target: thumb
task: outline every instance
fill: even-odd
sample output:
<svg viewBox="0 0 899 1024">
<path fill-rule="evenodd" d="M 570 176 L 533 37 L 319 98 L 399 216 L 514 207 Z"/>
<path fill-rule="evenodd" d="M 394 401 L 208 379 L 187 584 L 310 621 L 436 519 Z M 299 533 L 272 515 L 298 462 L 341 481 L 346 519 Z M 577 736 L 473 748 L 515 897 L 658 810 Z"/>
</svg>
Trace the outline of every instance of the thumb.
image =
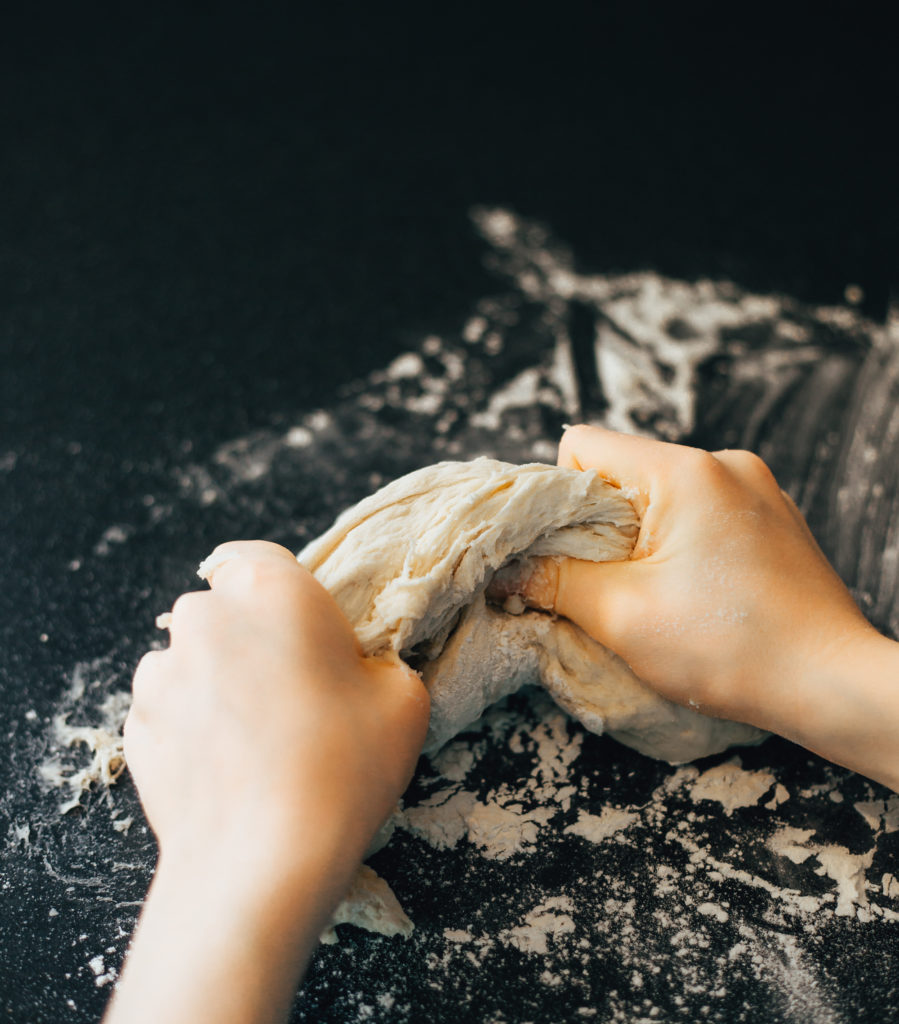
<svg viewBox="0 0 899 1024">
<path fill-rule="evenodd" d="M 619 653 L 633 634 L 646 604 L 643 588 L 645 567 L 638 561 L 594 562 L 570 558 L 543 557 L 513 562 L 496 573 L 487 591 L 488 598 L 497 603 L 504 603 L 509 611 L 515 611 L 516 597 L 523 606 L 555 613 L 569 619 L 600 643 Z"/>
<path fill-rule="evenodd" d="M 211 588 L 215 586 L 214 578 L 218 576 L 225 577 L 227 573 L 222 571 L 222 567 L 238 560 L 259 562 L 266 561 L 297 565 L 296 557 L 287 549 L 272 542 L 257 540 L 248 541 L 231 541 L 220 544 L 200 564 L 197 570 L 197 575 L 208 582 Z"/>
</svg>

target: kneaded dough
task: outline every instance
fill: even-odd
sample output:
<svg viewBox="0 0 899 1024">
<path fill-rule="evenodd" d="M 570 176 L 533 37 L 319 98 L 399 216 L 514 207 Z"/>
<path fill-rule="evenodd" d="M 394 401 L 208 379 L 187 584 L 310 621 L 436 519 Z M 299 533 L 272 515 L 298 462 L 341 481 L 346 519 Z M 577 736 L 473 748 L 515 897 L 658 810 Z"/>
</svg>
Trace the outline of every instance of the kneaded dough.
<svg viewBox="0 0 899 1024">
<path fill-rule="evenodd" d="M 599 562 L 628 558 L 640 525 L 633 508 L 620 492 L 590 471 L 578 471 L 538 464 L 516 466 L 480 457 L 472 462 L 444 462 L 416 471 L 395 481 L 343 513 L 326 533 L 308 545 L 297 557 L 331 593 L 354 628 L 365 654 L 402 657 L 419 671 L 431 695 L 431 717 L 425 751 L 432 753 L 479 717 L 489 705 L 526 684 L 542 684 L 557 703 L 595 733 L 605 733 L 645 754 L 676 764 L 718 752 L 732 745 L 758 742 L 767 735 L 754 727 L 708 717 L 662 698 L 635 676 L 625 663 L 569 621 L 531 609 L 515 615 L 488 604 L 483 594 L 495 571 L 515 557 L 570 556 Z"/>
</svg>

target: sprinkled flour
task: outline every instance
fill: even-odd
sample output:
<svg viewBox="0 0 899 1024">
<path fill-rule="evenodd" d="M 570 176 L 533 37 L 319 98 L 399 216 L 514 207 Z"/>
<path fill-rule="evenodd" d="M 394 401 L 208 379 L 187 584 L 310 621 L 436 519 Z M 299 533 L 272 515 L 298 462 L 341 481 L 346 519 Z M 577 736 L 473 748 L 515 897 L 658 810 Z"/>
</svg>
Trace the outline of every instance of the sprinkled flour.
<svg viewBox="0 0 899 1024">
<path fill-rule="evenodd" d="M 672 770 L 582 731 L 542 694 L 531 692 L 492 707 L 478 724 L 422 765 L 406 798 L 394 840 L 373 859 L 416 926 L 408 940 L 372 936 L 344 925 L 314 959 L 295 1011 L 295 1020 L 460 1019 L 492 1024 L 546 1018 L 528 991 L 550 992 L 557 1020 L 618 1022 L 671 1020 L 835 1022 L 856 1020 L 852 998 L 832 982 L 834 960 L 892 942 L 899 909 L 899 797 L 774 741 L 750 751 Z M 656 273 L 586 274 L 545 228 L 502 208 L 471 213 L 498 290 L 476 300 L 455 325 L 427 336 L 382 369 L 350 385 L 333 405 L 230 439 L 202 457 L 186 442 L 168 493 L 152 495 L 128 522 L 114 522 L 66 560 L 73 573 L 96 559 L 128 559 L 133 541 L 152 546 L 172 518 L 265 524 L 265 535 L 297 549 L 328 525 L 335 513 L 396 476 L 439 459 L 488 455 L 510 461 L 553 460 L 562 423 L 582 420 L 676 441 L 723 421 L 719 409 L 739 405 L 743 424 L 715 441 L 760 450 L 804 512 L 838 508 L 847 533 L 828 538 L 844 576 L 855 573 L 869 521 L 887 514 L 875 486 L 879 460 L 844 456 L 836 434 L 802 435 L 808 472 L 799 467 L 797 425 L 776 418 L 787 394 L 798 408 L 841 409 L 849 400 L 852 445 L 877 449 L 871 416 L 894 405 L 896 319 L 879 328 L 854 311 L 807 306 L 782 296 L 754 295 L 728 282 L 670 280 Z M 112 783 L 122 770 L 119 727 L 127 705 L 125 678 L 100 659 L 72 670 L 41 754 L 43 780 L 65 792 L 61 810 L 95 804 L 83 794 Z M 868 613 L 893 622 L 899 574 L 899 534 L 893 532 L 878 555 L 890 571 L 861 566 L 856 593 Z M 140 903 L 133 897 L 125 928 L 85 949 L 83 973 L 89 985 L 112 983 Z M 88 898 L 110 895 L 139 865 L 120 854 L 109 879 L 54 875 Z M 16 819 L 5 840 L 39 857 L 46 822 Z M 108 845 L 131 843 L 145 826 L 114 808 Z M 575 311 L 588 328 L 579 342 L 573 324 Z M 589 366 L 574 350 L 586 340 Z M 76 813 L 62 827 L 82 827 Z"/>
</svg>

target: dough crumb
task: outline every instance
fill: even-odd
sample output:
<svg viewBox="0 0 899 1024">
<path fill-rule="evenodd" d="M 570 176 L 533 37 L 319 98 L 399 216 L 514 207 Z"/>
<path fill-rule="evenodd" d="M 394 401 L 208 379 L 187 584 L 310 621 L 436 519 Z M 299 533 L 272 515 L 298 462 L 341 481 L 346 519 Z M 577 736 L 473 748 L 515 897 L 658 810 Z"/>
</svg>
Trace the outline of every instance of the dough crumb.
<svg viewBox="0 0 899 1024">
<path fill-rule="evenodd" d="M 398 935 L 409 939 L 415 926 L 405 913 L 388 883 L 367 865 L 362 865 L 352 883 L 350 890 L 335 911 L 331 924 L 326 928 L 321 937 L 321 943 L 334 945 L 337 941 L 336 927 L 342 924 L 351 924 L 388 937 Z"/>
</svg>

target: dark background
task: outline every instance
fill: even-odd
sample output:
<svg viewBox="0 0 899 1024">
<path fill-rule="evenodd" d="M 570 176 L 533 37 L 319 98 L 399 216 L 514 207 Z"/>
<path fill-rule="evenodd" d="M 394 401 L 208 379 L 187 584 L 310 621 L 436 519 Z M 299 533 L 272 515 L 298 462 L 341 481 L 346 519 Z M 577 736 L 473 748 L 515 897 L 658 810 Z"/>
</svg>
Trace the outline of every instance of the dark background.
<svg viewBox="0 0 899 1024">
<path fill-rule="evenodd" d="M 563 3 L 449 8 L 339 4 L 298 8 L 36 5 L 3 16 L 0 33 L 0 451 L 15 454 L 15 473 L 0 474 L 0 692 L 11 721 L 57 691 L 59 666 L 107 651 L 112 624 L 132 617 L 147 595 L 126 568 L 113 599 L 103 573 L 66 573 L 65 561 L 94 542 L 98 526 L 125 517 L 188 442 L 199 459 L 223 440 L 329 402 L 343 383 L 383 364 L 425 331 L 458 323 L 488 278 L 466 213 L 473 204 L 499 203 L 547 222 L 574 247 L 583 271 L 654 269 L 677 278 L 726 277 L 753 290 L 782 292 L 810 302 L 841 303 L 847 283 L 863 287 L 865 313 L 882 321 L 897 283 L 891 136 L 895 136 L 895 63 L 888 34 L 861 13 L 819 14 L 800 22 L 748 7 L 707 15 L 659 5 Z M 6 930 L 7 958 L 39 957 L 44 935 L 19 936 L 14 950 Z M 169 537 L 172 561 L 193 559 L 199 526 L 189 538 Z M 34 995 L 9 1001 L 10 1020 L 27 1020 Z M 2 896 L 13 916 L 25 873 Z M 5 753 L 0 768 L 14 778 L 14 754 Z M 47 645 L 37 644 L 49 621 L 57 625 Z M 54 982 L 54 963 L 34 990 Z"/>
<path fill-rule="evenodd" d="M 75 440 L 96 457 L 88 471 L 95 479 L 108 453 L 126 444 L 132 458 L 149 458 L 175 429 L 199 446 L 328 398 L 344 378 L 379 365 L 416 333 L 461 316 L 467 297 L 481 285 L 480 251 L 465 214 L 473 203 L 499 203 L 547 221 L 574 246 L 585 270 L 655 269 L 675 277 L 727 277 L 758 291 L 778 290 L 816 302 L 841 302 L 847 282 L 863 286 L 867 312 L 882 319 L 896 275 L 896 224 L 890 139 L 895 123 L 895 68 L 887 36 L 862 16 L 817 14 L 800 22 L 747 10 L 724 19 L 661 5 L 643 8 L 613 3 L 460 7 L 444 13 L 410 5 L 337 4 L 292 9 L 34 5 L 4 18 L 0 40 L 0 356 L 0 428 L 4 445 L 43 454 L 33 492 L 5 496 L 4 520 L 15 541 L 0 554 L 0 572 L 11 575 L 10 552 L 53 544 L 59 529 L 77 530 L 82 516 L 61 524 L 42 488 L 55 473 L 48 454 Z M 68 480 L 66 502 L 89 490 L 94 507 L 109 499 L 111 488 Z"/>
</svg>

